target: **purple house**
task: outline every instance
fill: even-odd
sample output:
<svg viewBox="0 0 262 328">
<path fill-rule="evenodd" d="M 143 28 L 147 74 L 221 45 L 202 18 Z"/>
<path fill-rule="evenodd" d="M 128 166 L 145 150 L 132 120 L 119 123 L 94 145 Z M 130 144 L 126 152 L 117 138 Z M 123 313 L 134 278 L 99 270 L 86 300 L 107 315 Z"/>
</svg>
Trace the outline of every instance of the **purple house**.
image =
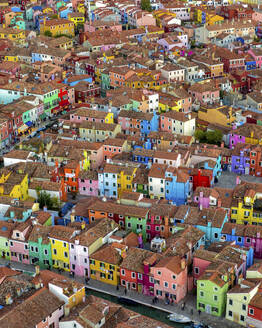
<svg viewBox="0 0 262 328">
<path fill-rule="evenodd" d="M 30 233 L 32 229 L 31 220 L 29 223 L 28 220 L 25 222 L 23 222 L 17 225 L 15 229 L 13 231 L 10 240 L 9 239 L 11 257 L 11 261 L 20 262 L 26 264 L 30 264 L 29 255 L 29 249 L 28 238 Z"/>
<path fill-rule="evenodd" d="M 250 162 L 250 148 L 248 145 L 244 145 L 240 143 L 236 145 L 232 151 L 231 160 L 231 171 L 238 174 L 244 174 L 248 175 L 249 174 Z"/>
<path fill-rule="evenodd" d="M 157 42 L 167 51 L 169 51 L 176 47 L 182 48 L 183 47 L 187 48 L 188 46 L 188 39 L 187 35 L 173 35 L 165 38 L 163 38 L 158 41 Z"/>
</svg>

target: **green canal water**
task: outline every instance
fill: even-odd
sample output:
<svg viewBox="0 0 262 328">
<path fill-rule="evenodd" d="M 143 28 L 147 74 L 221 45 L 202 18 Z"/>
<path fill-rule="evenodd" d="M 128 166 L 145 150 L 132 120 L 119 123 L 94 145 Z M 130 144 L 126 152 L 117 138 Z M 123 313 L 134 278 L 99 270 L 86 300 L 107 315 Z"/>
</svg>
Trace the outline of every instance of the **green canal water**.
<svg viewBox="0 0 262 328">
<path fill-rule="evenodd" d="M 168 313 L 163 311 L 146 306 L 142 305 L 134 306 L 136 305 L 126 305 L 120 304 L 126 308 L 136 312 L 140 314 L 154 319 L 169 325 L 169 326 L 178 328 L 182 328 L 188 326 L 189 324 L 184 325 L 182 324 L 174 323 L 168 320 L 167 317 Z M 87 294 L 96 296 L 115 303 L 118 303 L 118 299 L 115 296 L 96 291 L 89 289 L 87 289 Z"/>
</svg>

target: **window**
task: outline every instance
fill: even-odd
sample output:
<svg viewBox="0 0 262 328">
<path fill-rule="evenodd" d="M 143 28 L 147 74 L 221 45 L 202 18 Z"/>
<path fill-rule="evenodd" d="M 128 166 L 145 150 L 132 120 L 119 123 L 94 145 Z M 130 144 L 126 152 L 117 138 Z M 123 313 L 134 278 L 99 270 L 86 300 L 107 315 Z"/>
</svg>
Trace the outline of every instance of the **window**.
<svg viewBox="0 0 262 328">
<path fill-rule="evenodd" d="M 172 284 L 172 289 L 176 290 L 176 284 Z"/>
<path fill-rule="evenodd" d="M 237 240 L 238 242 L 242 242 L 242 238 L 240 237 L 238 237 Z"/>
<path fill-rule="evenodd" d="M 121 275 L 125 276 L 125 270 L 123 269 L 121 269 Z"/>
<path fill-rule="evenodd" d="M 249 308 L 249 313 L 250 315 L 254 315 L 254 309 L 253 308 Z"/>
<path fill-rule="evenodd" d="M 232 209 L 231 213 L 233 214 L 237 214 L 237 210 L 233 209 Z"/>
<path fill-rule="evenodd" d="M 66 247 L 66 243 L 64 241 L 63 246 L 65 249 Z"/>
<path fill-rule="evenodd" d="M 136 277 L 136 273 L 134 272 L 132 272 L 131 275 L 134 280 Z"/>
<path fill-rule="evenodd" d="M 172 279 L 176 280 L 176 275 L 172 275 Z"/>
<path fill-rule="evenodd" d="M 229 299 L 229 305 L 233 305 L 233 300 L 231 299 Z"/>
<path fill-rule="evenodd" d="M 218 296 L 216 295 L 213 296 L 214 301 L 218 301 Z"/>
<path fill-rule="evenodd" d="M 54 255 L 57 255 L 57 251 L 58 250 L 54 249 L 53 250 Z"/>
<path fill-rule="evenodd" d="M 138 273 L 138 279 L 141 280 L 142 280 L 142 276 L 143 278 L 142 274 Z"/>
<path fill-rule="evenodd" d="M 230 317 L 234 316 L 233 315 L 232 311 L 228 311 L 228 316 Z"/>
<path fill-rule="evenodd" d="M 157 271 L 157 275 L 161 276 L 161 271 Z"/>
<path fill-rule="evenodd" d="M 200 297 L 204 297 L 204 292 L 202 291 L 200 291 Z"/>
<path fill-rule="evenodd" d="M 250 237 L 249 239 L 248 237 L 246 240 L 247 243 L 250 243 L 251 241 Z"/>
<path fill-rule="evenodd" d="M 68 257 L 68 253 L 66 252 L 64 252 L 64 257 L 68 258 L 66 257 Z"/>
<path fill-rule="evenodd" d="M 246 304 L 242 304 L 242 310 L 246 311 Z"/>
<path fill-rule="evenodd" d="M 168 282 L 165 281 L 164 283 L 164 287 L 168 288 L 169 285 Z"/>
</svg>

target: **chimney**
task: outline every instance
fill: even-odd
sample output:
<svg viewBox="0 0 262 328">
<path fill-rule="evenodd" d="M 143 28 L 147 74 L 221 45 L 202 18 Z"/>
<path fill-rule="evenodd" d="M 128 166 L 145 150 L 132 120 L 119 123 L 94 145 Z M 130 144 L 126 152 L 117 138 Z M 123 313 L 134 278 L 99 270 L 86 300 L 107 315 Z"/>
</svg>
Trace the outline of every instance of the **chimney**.
<svg viewBox="0 0 262 328">
<path fill-rule="evenodd" d="M 181 269 L 184 270 L 186 266 L 186 261 L 184 257 L 182 260 L 181 258 Z"/>
<path fill-rule="evenodd" d="M 240 276 L 239 274 L 238 280 L 238 284 L 241 285 L 241 284 L 244 279 L 242 273 Z"/>
<path fill-rule="evenodd" d="M 75 282 L 72 283 L 73 291 L 75 294 L 77 291 L 77 286 Z"/>
<path fill-rule="evenodd" d="M 18 287 L 17 286 L 16 291 L 18 297 L 21 296 L 22 292 L 21 294 L 21 289 L 22 288 Z"/>
<path fill-rule="evenodd" d="M 66 304 L 64 308 L 64 313 L 65 317 L 68 317 L 70 313 L 70 308 L 68 304 Z"/>
<path fill-rule="evenodd" d="M 221 142 L 221 148 L 224 148 L 224 142 Z"/>
<path fill-rule="evenodd" d="M 13 303 L 13 301 L 10 293 L 8 293 L 5 298 L 6 305 L 9 305 Z"/>
<path fill-rule="evenodd" d="M 40 273 L 40 268 L 38 264 L 36 267 L 35 265 L 35 275 L 39 275 Z"/>
<path fill-rule="evenodd" d="M 236 179 L 236 185 L 239 185 L 241 181 L 239 176 L 237 176 Z"/>
</svg>

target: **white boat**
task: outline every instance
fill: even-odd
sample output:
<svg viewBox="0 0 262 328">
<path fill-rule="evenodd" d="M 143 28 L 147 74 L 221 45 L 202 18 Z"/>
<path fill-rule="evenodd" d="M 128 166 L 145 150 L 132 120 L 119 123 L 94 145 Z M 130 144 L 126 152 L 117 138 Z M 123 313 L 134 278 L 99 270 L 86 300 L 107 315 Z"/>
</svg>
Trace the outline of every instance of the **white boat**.
<svg viewBox="0 0 262 328">
<path fill-rule="evenodd" d="M 192 320 L 190 318 L 180 314 L 173 313 L 167 316 L 167 318 L 171 321 L 179 323 L 190 323 Z"/>
</svg>

